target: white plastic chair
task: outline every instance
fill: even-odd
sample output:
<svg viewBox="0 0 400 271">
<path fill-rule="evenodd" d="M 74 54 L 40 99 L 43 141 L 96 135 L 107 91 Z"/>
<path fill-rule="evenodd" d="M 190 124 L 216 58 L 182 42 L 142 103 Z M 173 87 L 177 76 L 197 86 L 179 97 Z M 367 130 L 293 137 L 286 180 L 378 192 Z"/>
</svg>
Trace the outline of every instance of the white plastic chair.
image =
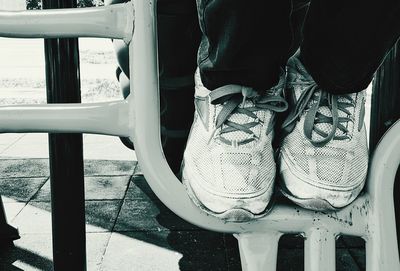
<svg viewBox="0 0 400 271">
<path fill-rule="evenodd" d="M 158 79 L 156 15 L 156 0 L 135 0 L 130 3 L 95 8 L 16 12 L 0 12 L 0 36 L 13 37 L 81 37 L 85 36 L 122 39 L 129 44 L 132 94 L 124 101 L 89 104 L 64 104 L 7 106 L 0 107 L 0 132 L 66 132 L 93 133 L 129 137 L 133 140 L 140 165 L 151 188 L 164 204 L 176 214 L 191 223 L 206 229 L 220 232 L 233 233 L 238 240 L 243 270 L 259 271 L 264 270 L 276 270 L 278 242 L 281 236 L 288 233 L 299 233 L 305 237 L 305 271 L 335 271 L 335 240 L 340 235 L 361 236 L 366 242 L 367 271 L 385 271 L 400 270 L 396 231 L 393 195 L 393 187 L 396 172 L 400 162 L 400 122 L 395 123 L 384 136 L 375 151 L 370 165 L 368 181 L 364 193 L 348 207 L 336 212 L 318 212 L 310 211 L 291 205 L 276 205 L 266 217 L 252 222 L 240 223 L 226 222 L 208 215 L 197 208 L 188 197 L 183 186 L 169 167 L 162 152 L 160 133 Z M 132 40 L 133 22 L 135 26 Z"/>
</svg>

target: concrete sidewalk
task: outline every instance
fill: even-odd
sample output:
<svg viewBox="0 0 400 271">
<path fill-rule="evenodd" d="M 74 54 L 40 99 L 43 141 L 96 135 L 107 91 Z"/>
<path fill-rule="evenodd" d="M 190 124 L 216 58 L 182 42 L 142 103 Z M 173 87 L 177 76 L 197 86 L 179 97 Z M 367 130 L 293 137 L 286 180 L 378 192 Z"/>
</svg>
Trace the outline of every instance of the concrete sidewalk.
<svg viewBox="0 0 400 271">
<path fill-rule="evenodd" d="M 153 193 L 140 172 L 136 161 L 85 160 L 85 169 L 87 252 L 88 270 L 121 271 L 168 271 L 183 270 L 200 271 L 229 270 L 227 271 L 241 270 L 237 242 L 232 235 L 213 232 L 201 229 L 182 220 L 165 207 Z M 15 242 L 15 248 L 0 249 L 0 270 L 8 271 L 21 270 L 52 270 L 51 211 L 48 159 L 2 159 L 0 165 L 1 176 L 0 181 L 0 190 L 2 194 L 8 219 L 11 224 L 19 229 L 22 238 Z M 362 240 L 351 238 L 345 238 L 337 241 L 337 270 L 350 271 L 365 270 L 365 257 Z M 304 253 L 302 237 L 288 235 L 281 239 L 278 257 L 278 271 L 302 270 Z"/>
</svg>

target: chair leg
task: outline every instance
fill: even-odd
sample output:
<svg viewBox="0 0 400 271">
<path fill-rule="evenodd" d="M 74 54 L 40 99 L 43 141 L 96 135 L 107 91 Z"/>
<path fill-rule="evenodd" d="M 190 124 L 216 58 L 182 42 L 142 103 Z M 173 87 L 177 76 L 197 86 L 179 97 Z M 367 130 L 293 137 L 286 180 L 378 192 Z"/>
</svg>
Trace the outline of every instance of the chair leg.
<svg viewBox="0 0 400 271">
<path fill-rule="evenodd" d="M 8 245 L 12 243 L 13 240 L 16 240 L 20 238 L 19 234 L 17 229 L 11 226 L 7 223 L 4 207 L 1 196 L 0 197 L 0 246 L 4 245 Z"/>
<path fill-rule="evenodd" d="M 335 261 L 335 237 L 332 232 L 326 229 L 322 228 L 314 228 L 309 231 L 306 235 L 304 252 L 305 262 L 305 269 L 303 270 L 310 271 L 334 271 L 336 262 Z"/>
<path fill-rule="evenodd" d="M 400 271 L 400 263 L 397 240 L 394 207 L 388 196 L 387 198 L 387 203 L 385 199 L 382 203 L 376 204 L 381 208 L 376 208 L 374 214 L 369 217 L 369 227 L 370 236 L 366 240 L 366 267 L 367 271 L 383 270 Z"/>
<path fill-rule="evenodd" d="M 277 257 L 278 243 L 282 233 L 276 232 L 264 232 L 259 233 L 249 233 L 239 234 L 233 235 L 238 239 L 240 255 L 242 266 L 243 271 L 275 271 L 277 263 Z"/>
<path fill-rule="evenodd" d="M 384 244 L 379 244 L 380 242 L 373 240 L 366 240 L 366 270 L 369 271 L 382 270 L 400 271 L 400 266 L 398 254 L 395 255 L 397 252 L 397 243 L 390 242 L 390 244 L 382 243 Z M 392 244 L 396 245 L 396 249 L 395 250 Z M 392 250 L 389 249 L 392 248 Z"/>
</svg>

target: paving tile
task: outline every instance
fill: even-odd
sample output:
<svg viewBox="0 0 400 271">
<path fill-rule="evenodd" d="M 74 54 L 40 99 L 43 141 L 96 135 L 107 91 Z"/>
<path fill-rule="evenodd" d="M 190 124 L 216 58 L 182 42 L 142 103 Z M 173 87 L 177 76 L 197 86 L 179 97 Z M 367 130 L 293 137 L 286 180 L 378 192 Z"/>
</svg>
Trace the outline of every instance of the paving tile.
<svg viewBox="0 0 400 271">
<path fill-rule="evenodd" d="M 102 270 L 110 271 L 115 270 L 121 271 L 128 270 L 147 270 L 162 271 L 166 270 L 170 271 L 179 270 L 227 270 L 222 234 L 207 232 L 162 232 L 134 232 L 114 233 L 112 235 L 104 259 L 102 266 Z"/>
<path fill-rule="evenodd" d="M 187 222 L 177 216 L 166 207 L 159 201 L 129 200 L 125 200 L 123 204 L 114 229 L 116 231 L 152 231 L 171 230 L 175 231 L 184 230 L 198 230 L 198 227 Z"/>
<path fill-rule="evenodd" d="M 85 201 L 86 211 L 86 232 L 102 232 L 111 231 L 114 225 L 120 210 L 121 200 L 103 200 L 101 201 Z"/>
<path fill-rule="evenodd" d="M 1 144 L 0 142 L 0 159 L 4 158 L 1 156 L 1 153 L 3 152 L 11 146 L 12 145 L 5 144 Z"/>
<path fill-rule="evenodd" d="M 38 177 L 47 177 L 50 175 L 49 170 L 49 164 L 48 159 L 0 159 L 0 173 L 2 178 L 19 177 L 27 177 L 31 178 Z"/>
<path fill-rule="evenodd" d="M 166 229 L 168 229 L 172 231 L 183 231 L 202 230 L 204 230 L 186 221 L 179 217 L 164 205 L 161 201 L 157 200 L 158 201 L 153 201 L 157 206 L 159 210 L 159 214 L 158 214 L 154 217 L 156 222 L 162 227 Z"/>
<path fill-rule="evenodd" d="M 27 134 L 19 133 L 4 133 L 0 134 L 0 144 L 10 145 L 14 143 L 26 135 Z"/>
<path fill-rule="evenodd" d="M 18 158 L 49 158 L 48 143 L 48 133 L 30 133 L 28 134 L 4 134 L 7 136 L 0 136 L 0 151 L 1 157 Z M 83 138 L 84 150 L 84 159 L 107 160 L 118 160 L 135 161 L 137 160 L 135 152 L 127 148 L 123 145 L 118 137 L 114 136 L 84 134 Z"/>
<path fill-rule="evenodd" d="M 47 201 L 51 201 L 51 198 L 50 193 L 51 195 L 50 188 L 50 180 L 48 179 L 47 181 L 39 190 L 32 198 L 31 200 L 34 201 L 43 201 L 41 202 Z"/>
<path fill-rule="evenodd" d="M 83 140 L 84 148 L 84 159 L 109 160 L 118 160 L 135 161 L 137 160 L 135 152 L 125 147 L 118 137 L 114 136 L 96 135 L 88 134 L 84 134 Z"/>
<path fill-rule="evenodd" d="M 0 159 L 0 172 L 2 178 L 15 177 L 46 177 L 50 175 L 49 168 L 49 163 L 48 159 Z M 137 163 L 136 161 L 118 161 L 96 160 L 84 160 L 85 168 L 85 176 L 107 176 L 128 175 L 132 175 Z"/>
<path fill-rule="evenodd" d="M 104 233 L 87 233 L 86 236 L 86 240 L 87 262 L 87 270 L 90 271 L 96 271 L 100 270 L 101 265 L 109 240 L 111 236 L 111 232 L 106 232 Z"/>
<path fill-rule="evenodd" d="M 39 190 L 32 198 L 32 201 L 51 201 L 50 190 L 50 179 L 47 180 L 47 181 Z"/>
<path fill-rule="evenodd" d="M 279 247 L 282 248 L 286 249 L 295 248 L 300 249 L 304 248 L 304 238 L 301 236 L 297 234 L 286 234 L 281 237 L 279 241 Z"/>
<path fill-rule="evenodd" d="M 137 167 L 135 169 L 134 175 L 143 175 L 143 173 L 140 166 L 139 162 L 138 161 Z"/>
<path fill-rule="evenodd" d="M 133 175 L 126 194 L 125 199 L 134 200 L 134 199 L 139 200 L 149 201 L 150 200 L 158 200 L 157 196 L 154 193 L 146 181 L 143 175 L 135 175 L 137 174 Z"/>
<path fill-rule="evenodd" d="M 30 200 L 44 184 L 48 178 L 46 177 L 44 178 L 0 178 L 0 194 L 6 197 L 2 200 L 6 203 L 8 199 L 12 199 L 18 201 L 26 202 Z"/>
<path fill-rule="evenodd" d="M 156 219 L 160 212 L 158 207 L 150 201 L 132 200 L 124 200 L 123 204 L 115 226 L 113 231 L 154 231 L 167 230 L 159 224 Z"/>
<path fill-rule="evenodd" d="M 172 212 L 163 205 L 159 199 L 152 190 L 146 181 L 143 175 L 133 175 L 130 184 L 125 197 L 126 200 L 138 200 L 143 201 L 154 202 L 163 211 L 159 218 L 163 221 L 169 217 Z M 175 220 L 175 223 L 180 222 Z M 195 226 L 191 226 L 191 228 Z"/>
<path fill-rule="evenodd" d="M 85 160 L 85 176 L 103 176 L 128 175 L 132 175 L 136 166 L 137 162 L 135 161 L 121 161 L 99 160 Z"/>
<path fill-rule="evenodd" d="M 24 202 L 3 202 L 6 215 L 7 221 L 12 221 L 21 211 L 25 206 L 27 204 Z"/>
<path fill-rule="evenodd" d="M 14 242 L 15 247 L 0 250 L 0 270 L 8 271 L 19 270 L 38 270 L 42 271 L 53 270 L 52 255 L 52 238 L 51 234 L 23 234 L 20 239 Z M 111 233 L 87 233 L 86 238 L 87 264 L 87 271 L 95 271 L 100 270 L 101 261 L 107 246 Z"/>
<path fill-rule="evenodd" d="M 347 248 L 365 248 L 365 242 L 361 237 L 349 236 L 342 236 L 341 238 L 343 242 Z"/>
<path fill-rule="evenodd" d="M 96 177 L 85 177 L 85 200 L 102 200 L 123 199 L 127 189 L 130 180 L 130 176 L 107 176 L 105 177 L 101 176 Z M 51 201 L 50 190 L 50 181 L 48 181 L 31 200 L 36 201 Z"/>
<path fill-rule="evenodd" d="M 180 253 L 137 239 L 135 235 L 128 234 L 112 233 L 101 267 L 101 270 L 106 271 L 129 271 L 133 270 L 150 271 L 164 271 L 166 270 L 171 271 L 180 270 L 179 266 L 179 262 L 182 257 Z M 161 238 L 165 238 L 162 235 Z"/>
<path fill-rule="evenodd" d="M 112 177 L 106 176 L 108 177 L 85 177 L 85 194 L 86 199 L 92 200 L 96 200 L 96 199 L 100 200 L 115 199 L 123 199 L 127 189 L 130 180 L 130 176 L 118 176 Z"/>
<path fill-rule="evenodd" d="M 26 135 L 27 134 L 8 133 L 2 133 L 4 134 L 0 134 L 0 159 L 4 159 L 4 155 L 2 155 L 5 151 L 14 146 L 20 139 Z"/>
<path fill-rule="evenodd" d="M 339 248 L 347 248 L 347 246 L 344 240 L 343 239 L 344 236 L 339 236 L 336 240 L 336 246 L 337 250 Z"/>
<path fill-rule="evenodd" d="M 21 235 L 22 234 L 41 234 L 45 233 L 50 234 L 52 230 L 51 221 L 51 204 L 48 202 L 32 202 L 25 206 L 19 214 L 12 220 L 10 222 L 13 226 L 17 227 Z"/>
<path fill-rule="evenodd" d="M 51 234 L 22 234 L 20 239 L 14 242 L 15 246 L 0 251 L 0 270 L 9 271 L 20 270 L 48 271 L 53 270 L 52 255 L 52 245 Z"/>
<path fill-rule="evenodd" d="M 359 266 L 360 270 L 366 270 L 366 254 L 365 249 L 359 248 L 352 248 L 348 250 L 350 254 L 357 264 Z"/>
<path fill-rule="evenodd" d="M 282 249 L 278 249 L 277 264 L 277 271 L 300 271 L 304 270 L 304 250 L 302 249 L 292 248 L 294 249 L 288 249 L 284 248 Z"/>
<path fill-rule="evenodd" d="M 336 252 L 336 270 L 339 271 L 358 271 L 360 270 L 357 264 L 347 249 L 337 249 Z"/>
<path fill-rule="evenodd" d="M 49 158 L 48 139 L 48 134 L 38 133 L 31 133 L 26 135 L 18 140 L 18 144 L 14 144 L 9 148 L 4 151 L 1 155 L 5 157 L 32 158 Z"/>
<path fill-rule="evenodd" d="M 9 223 L 18 228 L 21 234 L 44 233 L 51 233 L 52 229 L 51 222 L 51 202 L 31 202 L 22 209 L 22 211 Z M 120 200 L 110 200 L 106 201 L 85 201 L 86 215 L 86 232 L 106 232 L 111 230 L 115 223 L 120 207 Z"/>
</svg>

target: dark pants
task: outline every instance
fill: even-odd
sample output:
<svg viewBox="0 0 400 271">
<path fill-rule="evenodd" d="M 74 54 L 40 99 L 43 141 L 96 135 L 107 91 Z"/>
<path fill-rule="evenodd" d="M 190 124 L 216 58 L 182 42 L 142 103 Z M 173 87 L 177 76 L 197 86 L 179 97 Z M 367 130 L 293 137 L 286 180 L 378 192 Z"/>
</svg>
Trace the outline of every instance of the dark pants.
<svg viewBox="0 0 400 271">
<path fill-rule="evenodd" d="M 299 5 L 299 1 L 283 0 L 197 0 L 198 16 L 203 36 L 198 53 L 198 63 L 204 85 L 210 90 L 231 83 L 254 87 L 259 90 L 268 89 L 277 82 L 280 71 L 293 51 L 295 34 L 293 30 L 300 29 L 298 25 L 292 26 L 293 19 L 292 6 Z M 348 93 L 360 91 L 367 87 L 384 57 L 400 35 L 400 0 L 312 0 L 305 20 L 300 48 L 301 52 L 301 60 L 320 87 L 332 93 Z"/>
</svg>

